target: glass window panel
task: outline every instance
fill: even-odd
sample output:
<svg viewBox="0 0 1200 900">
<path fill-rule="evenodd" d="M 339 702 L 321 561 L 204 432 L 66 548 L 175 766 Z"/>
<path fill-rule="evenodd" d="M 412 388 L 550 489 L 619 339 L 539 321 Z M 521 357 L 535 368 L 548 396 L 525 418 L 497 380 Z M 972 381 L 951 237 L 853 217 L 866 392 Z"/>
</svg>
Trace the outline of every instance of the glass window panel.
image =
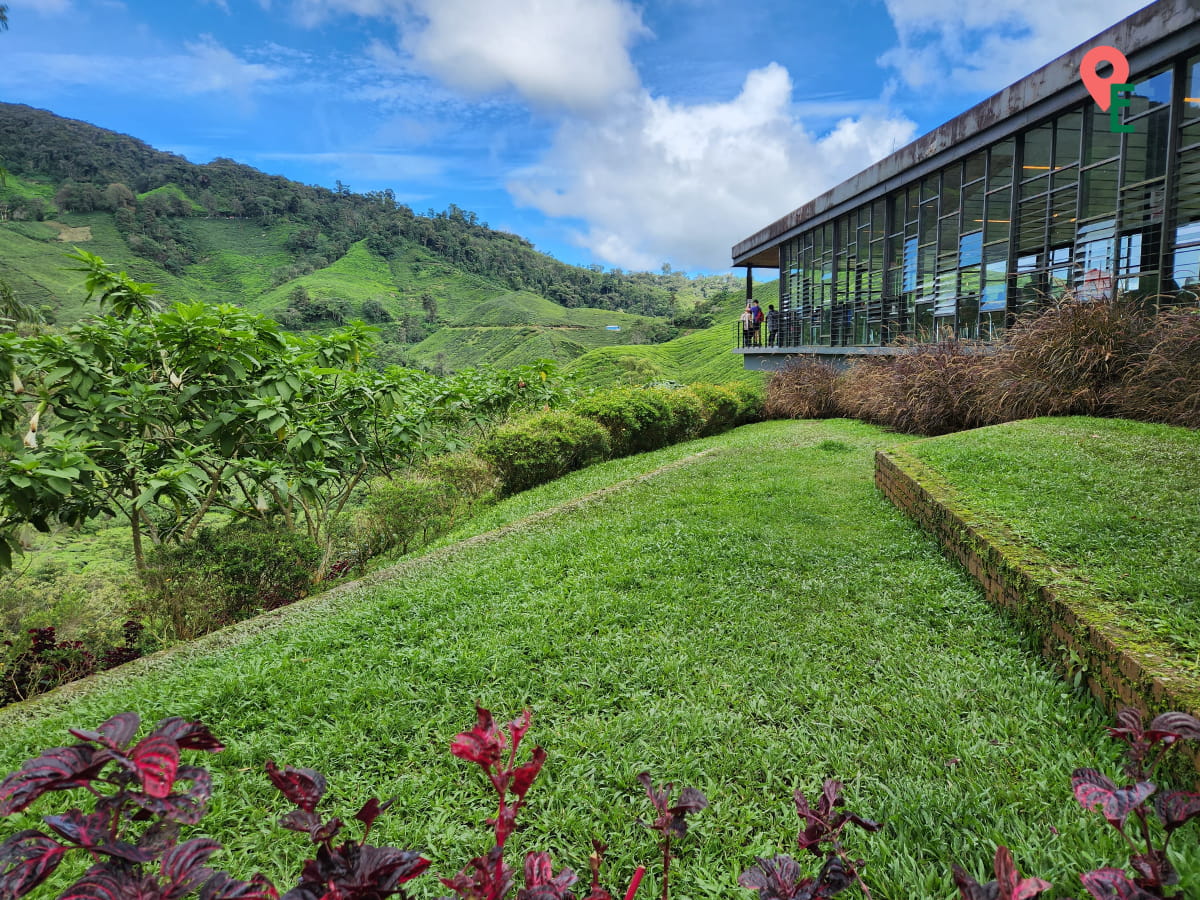
<svg viewBox="0 0 1200 900">
<path fill-rule="evenodd" d="M 914 313 L 914 334 L 919 341 L 930 341 L 933 336 L 933 303 L 916 303 Z"/>
<path fill-rule="evenodd" d="M 1044 239 L 1047 197 L 1043 196 L 1027 201 L 1023 201 L 1020 206 L 1018 229 L 1018 250 L 1023 252 L 1040 249 L 1044 243 Z"/>
<path fill-rule="evenodd" d="M 1056 171 L 1051 177 L 1051 183 L 1052 189 L 1057 190 L 1061 188 L 1077 185 L 1079 174 L 1077 166 L 1073 164 Z"/>
<path fill-rule="evenodd" d="M 886 203 L 882 200 L 876 200 L 872 206 L 872 218 L 871 235 L 874 239 L 885 237 L 885 226 L 887 221 L 886 214 Z"/>
<path fill-rule="evenodd" d="M 1185 117 L 1200 117 L 1200 56 L 1187 60 L 1187 73 L 1183 112 Z"/>
<path fill-rule="evenodd" d="M 907 292 L 916 291 L 918 280 L 918 250 L 917 239 L 914 237 L 907 240 L 904 245 L 903 268 L 903 282 L 902 291 Z"/>
<path fill-rule="evenodd" d="M 1176 228 L 1175 237 L 1175 244 L 1180 246 L 1185 244 L 1200 243 L 1200 222 L 1193 222 L 1188 224 L 1182 225 Z"/>
<path fill-rule="evenodd" d="M 929 200 L 937 197 L 939 189 L 937 173 L 926 176 L 921 183 L 921 201 Z"/>
<path fill-rule="evenodd" d="M 962 232 L 969 232 L 983 228 L 983 182 L 977 182 L 964 189 L 962 197 Z"/>
<path fill-rule="evenodd" d="M 930 293 L 936 268 L 936 244 L 930 244 L 919 247 L 918 253 L 919 289 L 922 293 Z"/>
<path fill-rule="evenodd" d="M 1072 242 L 1075 235 L 1076 209 L 1077 191 L 1069 188 L 1064 190 L 1054 192 L 1050 198 L 1050 225 L 1049 244 L 1054 246 Z"/>
<path fill-rule="evenodd" d="M 987 263 L 984 272 L 984 284 L 980 304 L 980 312 L 1000 310 L 1005 308 L 1007 292 L 1007 261 L 1004 257 Z"/>
<path fill-rule="evenodd" d="M 1200 222 L 1200 150 L 1191 150 L 1180 156 L 1180 175 L 1176 181 L 1175 190 L 1176 201 L 1175 206 L 1176 223 Z"/>
<path fill-rule="evenodd" d="M 968 157 L 964 162 L 964 166 L 963 183 L 966 184 L 977 180 L 983 177 L 985 168 L 986 155 L 985 151 L 981 151 Z"/>
<path fill-rule="evenodd" d="M 1078 235 L 1075 254 L 1076 292 L 1081 299 L 1099 299 L 1109 297 L 1113 289 L 1115 221 L 1109 220 L 1080 226 Z"/>
<path fill-rule="evenodd" d="M 1174 251 L 1173 278 L 1177 287 L 1183 289 L 1189 289 L 1195 294 L 1200 288 L 1200 246 L 1194 246 Z"/>
<path fill-rule="evenodd" d="M 939 254 L 945 254 L 957 250 L 959 232 L 957 215 L 950 215 L 939 220 L 938 237 L 938 248 Z"/>
<path fill-rule="evenodd" d="M 1125 167 L 1122 184 L 1127 185 L 1160 177 L 1166 172 L 1167 140 L 1169 120 L 1169 109 L 1163 108 L 1137 123 L 1137 131 L 1126 135 L 1127 139 Z"/>
<path fill-rule="evenodd" d="M 989 152 L 989 166 L 988 183 L 989 189 L 998 187 L 1011 183 L 1014 163 L 1015 143 L 1014 139 L 1010 138 L 999 143 L 991 148 Z"/>
<path fill-rule="evenodd" d="M 1051 251 L 1048 262 L 1049 268 L 1049 291 L 1054 296 L 1060 296 L 1071 286 L 1072 276 L 1071 257 L 1072 247 L 1063 247 Z"/>
<path fill-rule="evenodd" d="M 919 192 L 918 187 L 914 186 L 909 188 L 906 194 L 906 206 L 905 219 L 906 223 L 916 223 L 919 213 Z"/>
<path fill-rule="evenodd" d="M 1200 143 L 1200 118 L 1186 123 L 1182 126 L 1181 130 L 1180 147 L 1188 147 Z"/>
<path fill-rule="evenodd" d="M 1010 216 L 1011 188 L 1007 188 L 988 195 L 987 200 L 985 232 L 985 240 L 989 242 L 1008 238 L 1010 231 Z"/>
<path fill-rule="evenodd" d="M 959 197 L 961 186 L 961 167 L 956 164 L 944 170 L 943 175 L 940 212 L 943 216 L 954 211 L 959 208 Z"/>
<path fill-rule="evenodd" d="M 1118 162 L 1114 161 L 1109 163 L 1086 170 L 1082 173 L 1082 215 L 1084 219 L 1102 216 L 1112 216 L 1116 210 Z"/>
<path fill-rule="evenodd" d="M 1086 122 L 1084 164 L 1090 164 L 1114 157 L 1119 154 L 1121 134 L 1112 132 L 1110 115 L 1093 106 L 1088 108 L 1085 118 Z"/>
<path fill-rule="evenodd" d="M 982 232 L 976 232 L 972 234 L 964 235 L 961 239 L 959 249 L 959 266 L 963 267 L 978 264 L 982 261 L 982 253 L 983 237 Z"/>
<path fill-rule="evenodd" d="M 1130 98 L 1130 106 L 1122 109 L 1122 119 L 1128 119 L 1154 109 L 1170 106 L 1172 79 L 1172 71 L 1167 69 L 1136 81 L 1134 90 L 1126 95 Z"/>
<path fill-rule="evenodd" d="M 1143 254 L 1143 237 L 1140 232 L 1121 236 L 1118 242 L 1118 269 L 1121 274 L 1136 273 L 1141 271 Z"/>
<path fill-rule="evenodd" d="M 1055 130 L 1054 167 L 1059 168 L 1079 162 L 1079 152 L 1083 118 L 1081 110 L 1062 114 L 1056 122 Z"/>
<path fill-rule="evenodd" d="M 884 241 L 880 240 L 876 240 L 871 243 L 869 249 L 869 259 L 871 271 L 876 272 L 882 271 L 884 262 Z"/>
<path fill-rule="evenodd" d="M 922 203 L 921 209 L 918 235 L 921 243 L 925 243 L 936 240 L 937 216 L 937 202 Z"/>
<path fill-rule="evenodd" d="M 1123 230 L 1137 229 L 1160 224 L 1163 220 L 1165 188 L 1161 181 L 1122 191 L 1121 226 Z"/>
<path fill-rule="evenodd" d="M 1021 177 L 1025 179 L 1049 171 L 1051 167 L 1051 152 L 1053 127 L 1052 123 L 1047 123 L 1023 134 L 1024 146 L 1024 154 Z"/>
<path fill-rule="evenodd" d="M 889 219 L 892 224 L 892 232 L 901 232 L 904 219 L 904 197 L 903 192 L 889 196 L 886 201 Z"/>
</svg>

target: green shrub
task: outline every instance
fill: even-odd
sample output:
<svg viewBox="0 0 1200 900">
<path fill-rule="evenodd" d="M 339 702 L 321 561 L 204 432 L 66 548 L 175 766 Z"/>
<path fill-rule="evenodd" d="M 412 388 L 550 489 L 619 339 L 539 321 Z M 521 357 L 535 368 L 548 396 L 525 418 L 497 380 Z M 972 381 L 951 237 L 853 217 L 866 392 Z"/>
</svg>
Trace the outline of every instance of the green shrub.
<svg viewBox="0 0 1200 900">
<path fill-rule="evenodd" d="M 424 544 L 447 530 L 453 522 L 455 507 L 455 489 L 445 481 L 417 476 L 380 479 L 373 483 L 367 505 L 359 516 L 360 543 L 366 551 L 365 557 L 375 556 L 397 549 L 403 554 L 416 544 Z"/>
<path fill-rule="evenodd" d="M 705 422 L 704 405 L 694 393 L 686 390 L 660 388 L 661 394 L 670 411 L 670 423 L 668 431 L 668 443 L 677 443 L 698 437 Z"/>
<path fill-rule="evenodd" d="M 737 395 L 727 387 L 711 384 L 698 383 L 690 385 L 688 390 L 701 401 L 704 412 L 704 422 L 699 433 L 704 436 L 717 434 L 732 428 L 736 424 L 741 404 Z"/>
<path fill-rule="evenodd" d="M 503 493 L 510 494 L 544 483 L 608 457 L 610 446 L 607 432 L 598 422 L 570 412 L 550 411 L 519 419 L 501 426 L 486 440 L 475 449 L 477 453 L 491 464 L 501 477 Z"/>
<path fill-rule="evenodd" d="M 595 420 L 604 426 L 609 436 L 612 456 L 623 456 L 660 448 L 668 444 L 672 423 L 671 408 L 660 389 L 645 389 L 633 387 L 622 387 L 598 392 L 576 402 L 572 408 L 575 413 Z"/>
<path fill-rule="evenodd" d="M 736 424 L 740 425 L 763 420 L 765 416 L 765 396 L 762 387 L 745 382 L 734 382 L 726 386 L 733 392 L 738 402 L 738 410 L 736 420 Z"/>
<path fill-rule="evenodd" d="M 144 578 L 147 594 L 141 614 L 168 639 L 186 640 L 231 623 L 298 600 L 307 594 L 321 560 L 321 549 L 306 535 L 283 527 L 254 522 L 242 522 L 220 528 L 203 528 L 191 542 L 159 546 L 149 553 Z"/>
<path fill-rule="evenodd" d="M 488 462 L 471 452 L 465 451 L 434 457 L 428 460 L 419 468 L 421 472 L 431 478 L 442 481 L 450 485 L 460 497 L 471 503 L 481 502 L 499 487 L 499 478 Z"/>
</svg>

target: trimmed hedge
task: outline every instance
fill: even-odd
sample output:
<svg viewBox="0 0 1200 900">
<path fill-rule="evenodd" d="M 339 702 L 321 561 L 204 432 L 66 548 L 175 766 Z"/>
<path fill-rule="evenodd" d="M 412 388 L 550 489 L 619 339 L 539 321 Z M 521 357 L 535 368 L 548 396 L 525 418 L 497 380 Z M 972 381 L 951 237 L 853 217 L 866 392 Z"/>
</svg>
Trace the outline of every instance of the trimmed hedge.
<svg viewBox="0 0 1200 900">
<path fill-rule="evenodd" d="M 612 456 L 617 457 L 661 448 L 669 444 L 673 418 L 671 406 L 664 396 L 667 392 L 660 389 L 644 389 L 625 387 L 599 392 L 583 398 L 573 405 L 571 411 L 599 422 L 608 431 Z"/>
<path fill-rule="evenodd" d="M 704 421 L 699 433 L 703 437 L 726 431 L 736 425 L 743 410 L 743 401 L 731 387 L 707 384 L 694 384 L 687 388 L 701 403 L 704 415 Z"/>
<path fill-rule="evenodd" d="M 500 476 L 503 494 L 511 494 L 545 483 L 609 457 L 610 443 L 607 430 L 594 420 L 567 411 L 548 411 L 512 421 L 499 427 L 476 448 L 476 453 L 491 464 Z"/>
</svg>

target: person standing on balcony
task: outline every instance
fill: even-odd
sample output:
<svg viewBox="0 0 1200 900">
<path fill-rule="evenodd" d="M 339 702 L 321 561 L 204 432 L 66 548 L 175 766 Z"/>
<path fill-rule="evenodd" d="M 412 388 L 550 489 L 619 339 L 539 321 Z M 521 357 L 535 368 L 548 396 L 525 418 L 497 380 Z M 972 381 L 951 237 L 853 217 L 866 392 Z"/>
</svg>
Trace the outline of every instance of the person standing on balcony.
<svg viewBox="0 0 1200 900">
<path fill-rule="evenodd" d="M 754 346 L 762 346 L 762 327 L 764 319 L 764 314 L 757 300 L 752 300 L 750 310 L 752 315 L 753 325 L 753 342 Z"/>
<path fill-rule="evenodd" d="M 780 313 L 773 304 L 769 304 L 765 319 L 768 333 L 768 346 L 778 346 L 778 333 Z"/>
<path fill-rule="evenodd" d="M 752 346 L 755 328 L 754 323 L 754 317 L 751 305 L 747 304 L 745 311 L 740 318 L 743 334 L 743 341 L 742 346 L 747 347 Z"/>
</svg>

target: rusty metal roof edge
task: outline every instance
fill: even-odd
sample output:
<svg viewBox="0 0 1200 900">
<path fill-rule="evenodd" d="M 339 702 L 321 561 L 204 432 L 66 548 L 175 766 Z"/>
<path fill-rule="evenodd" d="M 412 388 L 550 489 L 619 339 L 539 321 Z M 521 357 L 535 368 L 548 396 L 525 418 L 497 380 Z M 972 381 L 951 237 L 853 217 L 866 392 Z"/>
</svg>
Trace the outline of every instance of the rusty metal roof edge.
<svg viewBox="0 0 1200 900">
<path fill-rule="evenodd" d="M 1029 122 L 1020 112 L 1070 93 L 1072 103 L 1086 95 L 1078 74 L 1083 55 L 1093 46 L 1108 44 L 1119 47 L 1130 58 L 1188 26 L 1200 23 L 1200 0 L 1159 0 L 1134 13 L 1052 61 L 782 217 L 732 247 L 733 265 L 744 265 L 746 260 L 800 230 L 801 225 L 819 214 L 867 192 L 956 147 L 971 136 L 1010 123 L 1013 133 Z"/>
</svg>

